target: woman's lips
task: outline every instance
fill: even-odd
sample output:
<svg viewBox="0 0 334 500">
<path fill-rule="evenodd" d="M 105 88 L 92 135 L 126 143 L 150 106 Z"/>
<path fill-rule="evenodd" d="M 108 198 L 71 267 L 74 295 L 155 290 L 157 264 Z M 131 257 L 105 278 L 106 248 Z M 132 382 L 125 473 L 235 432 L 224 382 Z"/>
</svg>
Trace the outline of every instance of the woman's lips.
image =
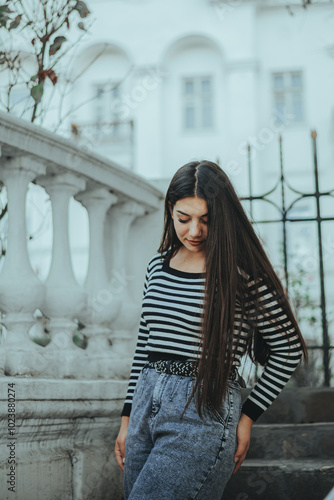
<svg viewBox="0 0 334 500">
<path fill-rule="evenodd" d="M 191 244 L 191 245 L 196 246 L 202 243 L 203 240 L 199 241 L 186 240 Z"/>
</svg>

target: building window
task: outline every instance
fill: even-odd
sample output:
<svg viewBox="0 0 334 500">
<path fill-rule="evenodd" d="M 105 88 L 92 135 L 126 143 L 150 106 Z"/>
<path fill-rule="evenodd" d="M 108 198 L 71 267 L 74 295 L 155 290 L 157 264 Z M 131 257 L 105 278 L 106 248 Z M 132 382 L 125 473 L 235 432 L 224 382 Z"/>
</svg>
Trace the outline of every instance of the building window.
<svg viewBox="0 0 334 500">
<path fill-rule="evenodd" d="M 94 91 L 95 97 L 94 102 L 95 120 L 94 120 L 96 129 L 99 130 L 108 128 L 113 136 L 119 135 L 120 127 L 120 118 L 117 109 L 117 105 L 119 101 L 120 93 L 120 87 L 115 82 L 113 83 L 108 82 L 100 84 L 94 86 Z"/>
<path fill-rule="evenodd" d="M 183 123 L 184 129 L 188 131 L 195 130 L 207 130 L 213 128 L 213 100 L 212 81 L 211 77 L 197 77 L 195 78 L 184 78 L 182 82 L 183 114 Z"/>
<path fill-rule="evenodd" d="M 303 97 L 302 74 L 301 72 L 282 72 L 278 73 L 273 73 L 272 78 L 273 85 L 274 107 L 275 118 L 277 123 L 300 123 L 304 120 Z"/>
</svg>

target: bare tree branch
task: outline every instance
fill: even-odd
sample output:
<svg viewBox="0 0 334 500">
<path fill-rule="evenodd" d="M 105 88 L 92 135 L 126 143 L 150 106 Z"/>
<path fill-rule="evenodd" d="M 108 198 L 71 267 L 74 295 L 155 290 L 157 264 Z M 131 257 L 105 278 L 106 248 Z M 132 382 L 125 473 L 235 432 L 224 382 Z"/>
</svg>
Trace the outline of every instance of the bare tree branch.
<svg viewBox="0 0 334 500">
<path fill-rule="evenodd" d="M 7 39 L 13 40 L 14 36 L 11 30 L 18 30 L 22 36 L 26 39 L 27 45 L 31 47 L 36 64 L 36 81 L 32 80 L 35 75 L 31 75 L 26 82 L 34 102 L 32 109 L 31 121 L 33 122 L 41 115 L 38 111 L 42 106 L 43 96 L 46 78 L 50 80 L 55 87 L 57 80 L 56 71 L 60 62 L 68 51 L 80 41 L 85 33 L 80 33 L 78 38 L 67 51 L 61 45 L 67 40 L 63 35 L 53 38 L 58 34 L 70 29 L 70 18 L 88 16 L 90 13 L 83 1 L 79 3 L 85 7 L 84 13 L 80 12 L 77 0 L 13 0 L 11 4 L 11 15 L 5 17 L 0 26 L 3 31 L 7 31 Z M 10 112 L 10 94 L 14 86 L 18 85 L 18 80 L 9 75 L 7 90 L 8 96 L 6 109 Z M 5 62 L 5 69 L 13 70 L 12 65 L 14 54 L 19 54 L 18 50 L 12 51 L 5 50 L 8 56 Z M 0 12 L 0 20 L 3 16 L 3 12 Z M 19 26 L 23 26 L 20 31 Z"/>
</svg>

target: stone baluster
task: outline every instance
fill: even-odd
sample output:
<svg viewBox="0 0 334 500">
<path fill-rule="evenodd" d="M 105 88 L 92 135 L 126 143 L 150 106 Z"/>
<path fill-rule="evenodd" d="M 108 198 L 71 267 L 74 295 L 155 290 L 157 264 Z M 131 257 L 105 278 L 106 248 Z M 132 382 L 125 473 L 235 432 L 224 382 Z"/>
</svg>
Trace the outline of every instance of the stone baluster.
<svg viewBox="0 0 334 500">
<path fill-rule="evenodd" d="M 84 356 L 84 351 L 75 345 L 73 341 L 73 335 L 78 327 L 76 321 L 79 311 L 86 305 L 86 294 L 83 288 L 79 286 L 74 276 L 71 261 L 69 242 L 69 203 L 72 196 L 85 188 L 85 181 L 70 173 L 65 173 L 52 176 L 44 176 L 37 179 L 38 183 L 43 186 L 50 197 L 52 205 L 53 229 L 53 242 L 51 267 L 46 282 L 46 295 L 42 310 L 44 314 L 50 318 L 48 328 L 51 334 L 51 341 L 45 348 L 48 361 L 49 375 L 56 377 L 76 377 L 76 366 Z"/>
<path fill-rule="evenodd" d="M 130 226 L 136 218 L 144 215 L 145 211 L 144 207 L 133 201 L 129 201 L 113 207 L 109 212 L 111 260 L 112 264 L 110 270 L 110 280 L 112 292 L 116 295 L 121 302 L 121 308 L 116 319 L 112 324 L 112 333 L 110 337 L 113 348 L 113 353 L 117 355 L 117 374 L 118 378 L 127 378 L 130 370 L 132 359 L 133 330 L 139 322 L 139 317 L 141 305 L 140 303 L 135 302 L 129 291 L 129 285 L 134 276 L 127 274 L 127 258 L 131 255 L 128 251 L 128 245 L 134 243 L 129 241 L 129 234 Z"/>
<path fill-rule="evenodd" d="M 114 371 L 115 362 L 108 338 L 111 330 L 109 325 L 116 317 L 119 312 L 121 298 L 111 290 L 106 269 L 104 233 L 106 213 L 110 206 L 117 203 L 117 197 L 104 188 L 99 188 L 81 193 L 75 197 L 87 209 L 89 220 L 90 239 L 88 272 L 84 286 L 88 296 L 87 306 L 79 313 L 79 319 L 85 326 L 83 332 L 88 338 L 88 345 L 86 349 L 87 361 L 81 370 L 88 371 L 91 377 L 111 377 L 116 375 Z"/>
<path fill-rule="evenodd" d="M 45 285 L 36 277 L 29 260 L 27 246 L 26 219 L 26 195 L 29 183 L 38 175 L 45 173 L 46 167 L 30 158 L 24 156 L 15 158 L 0 158 L 0 175 L 7 189 L 8 205 L 8 236 L 6 256 L 0 277 L 0 308 L 4 315 L 1 322 L 7 330 L 1 351 L 1 360 L 2 366 L 1 370 L 6 375 L 34 375 L 42 373 L 47 365 L 44 356 L 44 348 L 33 342 L 29 337 L 29 330 L 35 322 L 33 315 L 36 310 L 42 306 L 45 293 Z"/>
</svg>

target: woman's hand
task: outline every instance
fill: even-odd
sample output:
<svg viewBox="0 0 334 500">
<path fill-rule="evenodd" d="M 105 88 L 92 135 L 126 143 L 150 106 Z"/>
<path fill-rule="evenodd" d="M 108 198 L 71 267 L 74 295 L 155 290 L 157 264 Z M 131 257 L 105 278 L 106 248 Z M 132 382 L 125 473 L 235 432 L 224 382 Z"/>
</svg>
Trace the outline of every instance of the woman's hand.
<svg viewBox="0 0 334 500">
<path fill-rule="evenodd" d="M 250 444 L 250 438 L 251 428 L 254 421 L 246 415 L 242 413 L 238 424 L 237 431 L 237 441 L 238 445 L 237 450 L 235 454 L 234 461 L 237 462 L 233 474 L 237 472 L 244 460 L 248 451 Z"/>
<path fill-rule="evenodd" d="M 121 426 L 116 440 L 114 452 L 115 452 L 117 462 L 120 468 L 124 471 L 125 451 L 125 445 L 127 433 L 129 422 L 129 417 L 123 416 L 121 420 Z"/>
</svg>

